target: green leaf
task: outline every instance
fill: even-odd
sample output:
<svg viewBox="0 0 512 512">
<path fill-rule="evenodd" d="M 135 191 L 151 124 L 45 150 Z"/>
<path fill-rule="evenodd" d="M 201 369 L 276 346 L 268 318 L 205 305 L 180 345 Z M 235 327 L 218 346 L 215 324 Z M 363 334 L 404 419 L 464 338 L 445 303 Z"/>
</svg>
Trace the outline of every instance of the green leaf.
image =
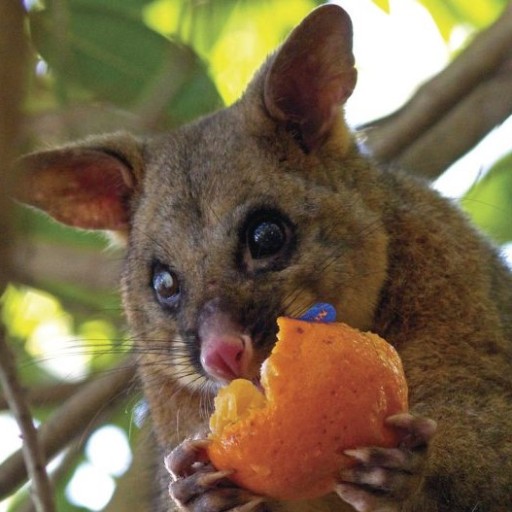
<svg viewBox="0 0 512 512">
<path fill-rule="evenodd" d="M 473 0 L 469 2 L 466 0 L 451 0 L 450 3 L 457 17 L 462 21 L 470 24 L 479 29 L 486 27 L 495 20 L 500 13 L 502 9 L 507 3 L 503 0 Z"/>
<path fill-rule="evenodd" d="M 165 34 L 173 34 L 181 40 L 190 44 L 202 55 L 208 55 L 221 34 L 234 9 L 245 0 L 225 0 L 221 2 L 210 0 L 198 2 L 184 2 L 180 0 L 156 0 L 144 9 L 144 18 L 150 26 Z"/>
<path fill-rule="evenodd" d="M 506 0 L 475 0 L 471 2 L 467 2 L 467 0 L 420 0 L 421 4 L 429 11 L 438 27 L 441 34 L 446 41 L 449 40 L 453 29 L 458 25 L 470 25 L 477 29 L 481 29 L 487 26 L 495 20 L 503 8 L 507 4 Z"/>
<path fill-rule="evenodd" d="M 484 178 L 477 182 L 467 193 L 461 201 L 461 206 L 468 212 L 475 222 L 495 240 L 501 244 L 512 240 L 512 152 L 494 164 Z"/>
<path fill-rule="evenodd" d="M 166 40 L 145 27 L 141 22 L 124 17 L 120 13 L 90 6 L 70 4 L 71 9 L 67 12 L 68 30 L 58 25 L 58 15 L 47 10 L 30 14 L 31 31 L 38 50 L 53 69 L 58 79 L 66 85 L 77 84 L 94 92 L 100 99 L 113 99 L 122 104 L 134 100 L 145 85 L 149 77 L 154 75 L 161 66 L 166 45 Z"/>
<path fill-rule="evenodd" d="M 209 54 L 210 68 L 222 96 L 228 105 L 239 98 L 256 71 L 270 54 L 281 44 L 292 29 L 308 15 L 317 3 L 310 0 L 264 0 L 257 2 L 250 0 L 241 0 L 232 14 L 224 30 Z"/>
<path fill-rule="evenodd" d="M 390 4 L 389 0 L 373 0 L 373 3 L 377 5 L 380 8 L 388 14 L 390 13 Z"/>
<path fill-rule="evenodd" d="M 421 3 L 428 9 L 438 28 L 441 35 L 445 41 L 449 41 L 453 29 L 458 22 L 463 22 L 458 17 L 456 12 L 450 2 L 446 2 L 442 0 L 420 0 Z"/>
<path fill-rule="evenodd" d="M 32 36 L 38 50 L 54 72 L 58 85 L 66 91 L 77 85 L 92 94 L 94 98 L 125 107 L 135 105 L 144 111 L 144 106 L 140 103 L 150 98 L 153 102 L 155 93 L 159 93 L 159 102 L 169 105 L 168 112 L 177 105 L 173 93 L 182 90 L 189 81 L 199 84 L 203 93 L 202 102 L 194 102 L 189 98 L 190 111 L 173 116 L 176 122 L 182 122 L 220 106 L 221 102 L 215 87 L 200 59 L 188 48 L 166 38 L 152 30 L 142 21 L 141 10 L 134 8 L 132 1 L 123 9 L 119 1 L 110 2 L 71 0 L 65 13 L 48 10 L 30 13 L 30 23 Z M 173 78 L 167 90 L 161 90 L 162 75 Z"/>
</svg>

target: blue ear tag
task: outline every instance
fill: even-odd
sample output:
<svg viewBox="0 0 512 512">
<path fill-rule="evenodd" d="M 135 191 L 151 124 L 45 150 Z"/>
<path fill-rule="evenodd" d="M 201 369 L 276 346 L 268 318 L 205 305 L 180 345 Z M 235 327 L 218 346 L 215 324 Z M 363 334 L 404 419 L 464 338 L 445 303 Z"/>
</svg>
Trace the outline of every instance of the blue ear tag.
<svg viewBox="0 0 512 512">
<path fill-rule="evenodd" d="M 327 303 L 316 303 L 302 315 L 298 318 L 301 320 L 311 322 L 330 323 L 336 321 L 336 310 L 331 304 Z"/>
</svg>

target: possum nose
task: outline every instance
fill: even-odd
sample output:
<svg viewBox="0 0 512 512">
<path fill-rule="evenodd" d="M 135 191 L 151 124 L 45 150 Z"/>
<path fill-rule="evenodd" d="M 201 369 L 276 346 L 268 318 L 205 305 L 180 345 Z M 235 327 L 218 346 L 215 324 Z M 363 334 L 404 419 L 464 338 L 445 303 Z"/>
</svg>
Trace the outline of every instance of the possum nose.
<svg viewBox="0 0 512 512">
<path fill-rule="evenodd" d="M 230 381 L 236 378 L 244 376 L 252 356 L 252 345 L 248 336 L 241 334 L 226 334 L 217 336 L 207 337 L 203 341 L 201 349 L 201 363 L 205 371 L 211 376 L 223 381 Z"/>
<path fill-rule="evenodd" d="M 214 299 L 205 304 L 198 318 L 198 336 L 200 344 L 200 362 L 207 375 L 223 383 L 230 381 L 236 378 L 246 376 L 254 355 L 252 338 L 232 316 L 221 307 L 220 300 Z"/>
</svg>

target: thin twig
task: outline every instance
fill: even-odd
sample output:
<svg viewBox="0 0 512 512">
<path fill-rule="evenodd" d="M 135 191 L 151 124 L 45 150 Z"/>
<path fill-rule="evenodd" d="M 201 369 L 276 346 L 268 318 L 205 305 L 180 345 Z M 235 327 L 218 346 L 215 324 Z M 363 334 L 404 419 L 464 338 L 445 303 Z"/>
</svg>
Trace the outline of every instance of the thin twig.
<svg viewBox="0 0 512 512">
<path fill-rule="evenodd" d="M 66 450 L 63 458 L 60 462 L 57 468 L 50 472 L 49 477 L 52 484 L 55 489 L 67 478 L 69 477 L 69 473 L 76 465 L 83 453 L 84 446 L 86 445 L 95 428 L 105 420 L 104 416 L 100 416 L 96 422 L 90 425 L 88 432 L 84 435 L 82 435 L 71 443 Z M 17 512 L 36 512 L 32 502 L 28 499 L 21 502 L 20 503 L 17 508 Z"/>
<path fill-rule="evenodd" d="M 26 469 L 32 482 L 31 495 L 37 512 L 53 512 L 55 508 L 53 500 L 53 494 L 46 470 L 46 461 L 31 414 L 24 398 L 23 389 L 17 377 L 14 357 L 5 340 L 4 329 L 0 325 L 0 381 L 10 408 L 19 426 L 23 440 L 22 451 Z"/>
<path fill-rule="evenodd" d="M 82 388 L 56 411 L 50 417 L 39 429 L 41 445 L 47 457 L 51 458 L 70 443 L 69 442 L 88 429 L 97 417 L 113 406 L 118 398 L 125 396 L 125 392 L 130 390 L 130 384 L 135 374 L 133 360 L 129 358 L 120 363 L 117 367 L 107 371 Z M 0 465 L 0 500 L 11 494 L 25 481 L 27 476 L 21 451 L 16 451 Z"/>
<path fill-rule="evenodd" d="M 61 404 L 76 393 L 76 392 L 89 381 L 80 381 L 82 382 L 64 383 L 59 383 L 37 387 L 28 388 L 25 392 L 25 399 L 29 407 L 56 406 Z M 9 409 L 9 405 L 3 393 L 0 393 L 0 411 Z"/>
<path fill-rule="evenodd" d="M 82 453 L 83 446 L 82 442 L 75 442 L 70 446 L 56 471 L 49 475 L 50 482 L 55 489 L 62 478 L 64 471 L 68 471 L 75 465 L 78 458 Z M 28 499 L 20 502 L 17 507 L 17 512 L 37 512 L 35 507 L 32 501 Z"/>
</svg>

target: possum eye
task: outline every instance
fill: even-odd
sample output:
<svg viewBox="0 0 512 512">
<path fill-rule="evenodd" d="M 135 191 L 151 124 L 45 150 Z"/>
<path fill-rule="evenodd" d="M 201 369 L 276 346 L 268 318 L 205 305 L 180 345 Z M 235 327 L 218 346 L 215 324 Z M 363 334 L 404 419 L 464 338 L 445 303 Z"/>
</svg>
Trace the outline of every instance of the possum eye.
<svg viewBox="0 0 512 512">
<path fill-rule="evenodd" d="M 292 235 L 291 223 L 280 213 L 272 210 L 268 211 L 264 210 L 252 214 L 247 220 L 244 226 L 242 238 L 246 253 L 246 263 L 252 261 L 259 266 L 276 263 L 286 257 L 291 247 Z"/>
<path fill-rule="evenodd" d="M 160 304 L 165 307 L 172 307 L 176 305 L 179 299 L 180 288 L 178 279 L 175 273 L 169 269 L 169 267 L 160 263 L 156 263 L 153 267 L 151 285 L 155 293 L 157 299 Z"/>
<path fill-rule="evenodd" d="M 272 256 L 278 253 L 284 245 L 286 241 L 286 231 L 284 225 L 280 222 L 273 220 L 264 220 L 250 227 L 247 233 L 247 244 L 253 259 L 260 259 Z"/>
</svg>

